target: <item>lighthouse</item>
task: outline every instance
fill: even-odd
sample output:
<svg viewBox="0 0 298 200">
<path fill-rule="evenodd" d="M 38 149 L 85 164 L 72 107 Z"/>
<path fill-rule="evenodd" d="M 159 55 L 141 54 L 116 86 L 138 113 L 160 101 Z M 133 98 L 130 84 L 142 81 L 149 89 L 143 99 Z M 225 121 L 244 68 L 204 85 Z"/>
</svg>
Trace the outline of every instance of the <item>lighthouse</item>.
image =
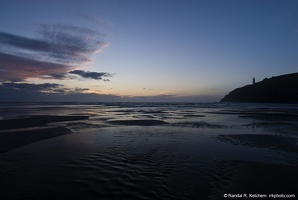
<svg viewBox="0 0 298 200">
<path fill-rule="evenodd" d="M 255 78 L 253 76 L 253 86 L 255 83 Z"/>
</svg>

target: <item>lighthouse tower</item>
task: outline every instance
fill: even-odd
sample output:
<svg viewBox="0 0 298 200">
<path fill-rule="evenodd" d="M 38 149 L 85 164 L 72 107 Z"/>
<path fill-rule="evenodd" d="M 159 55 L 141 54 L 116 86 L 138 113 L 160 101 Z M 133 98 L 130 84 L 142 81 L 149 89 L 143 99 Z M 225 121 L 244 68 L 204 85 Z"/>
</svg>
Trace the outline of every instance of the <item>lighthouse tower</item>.
<svg viewBox="0 0 298 200">
<path fill-rule="evenodd" d="M 253 76 L 253 86 L 255 83 L 255 78 Z"/>
</svg>

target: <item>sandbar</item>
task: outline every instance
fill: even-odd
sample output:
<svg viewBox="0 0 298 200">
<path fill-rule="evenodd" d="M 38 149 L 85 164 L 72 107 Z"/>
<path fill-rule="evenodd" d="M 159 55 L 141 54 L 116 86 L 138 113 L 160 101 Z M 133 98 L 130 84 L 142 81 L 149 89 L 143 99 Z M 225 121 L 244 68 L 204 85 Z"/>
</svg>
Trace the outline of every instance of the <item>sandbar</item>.
<svg viewBox="0 0 298 200">
<path fill-rule="evenodd" d="M 108 123 L 118 125 L 124 125 L 129 126 L 133 125 L 140 126 L 151 126 L 167 124 L 166 122 L 159 120 L 110 120 L 112 121 L 108 121 Z"/>
<path fill-rule="evenodd" d="M 88 116 L 57 116 L 43 115 L 41 116 L 33 116 L 26 118 L 10 119 L 0 120 L 0 130 L 5 130 L 22 128 L 35 127 L 40 127 L 45 126 L 49 123 L 60 122 L 67 121 L 82 120 L 87 119 L 90 117 Z"/>
<path fill-rule="evenodd" d="M 41 116 L 31 116 L 26 118 L 10 119 L 0 120 L 0 153 L 8 151 L 22 146 L 28 144 L 41 140 L 62 135 L 72 133 L 72 131 L 64 127 L 53 127 L 48 126 L 49 123 L 80 120 L 88 119 L 88 116 L 53 116 L 43 115 Z"/>
<path fill-rule="evenodd" d="M 66 134 L 72 133 L 72 131 L 66 128 L 62 127 L 48 127 L 50 128 L 45 128 L 29 130 L 15 131 L 1 132 L 0 135 L 0 153 L 8 151 L 37 141 L 46 139 Z"/>
</svg>

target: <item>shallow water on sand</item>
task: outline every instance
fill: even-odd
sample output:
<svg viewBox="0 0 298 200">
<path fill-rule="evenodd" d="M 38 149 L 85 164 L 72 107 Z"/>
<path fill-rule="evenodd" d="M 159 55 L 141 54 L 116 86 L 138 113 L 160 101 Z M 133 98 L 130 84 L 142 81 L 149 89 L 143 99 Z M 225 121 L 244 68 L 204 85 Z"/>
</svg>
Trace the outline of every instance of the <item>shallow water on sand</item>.
<svg viewBox="0 0 298 200">
<path fill-rule="evenodd" d="M 89 115 L 90 119 L 50 124 L 57 126 L 65 126 L 71 129 L 74 133 L 48 139 L 29 144 L 0 154 L 0 199 L 206 199 L 217 189 L 227 186 L 232 178 L 233 172 L 238 162 L 245 161 L 274 164 L 298 166 L 297 151 L 297 107 L 282 105 L 266 105 L 250 104 L 244 105 L 222 104 L 145 104 L 124 104 L 52 105 L 34 105 L 19 106 L 23 111 L 18 114 L 9 115 L 9 110 L 17 110 L 13 105 L 5 106 L 3 118 L 16 118 L 34 115 Z"/>
</svg>

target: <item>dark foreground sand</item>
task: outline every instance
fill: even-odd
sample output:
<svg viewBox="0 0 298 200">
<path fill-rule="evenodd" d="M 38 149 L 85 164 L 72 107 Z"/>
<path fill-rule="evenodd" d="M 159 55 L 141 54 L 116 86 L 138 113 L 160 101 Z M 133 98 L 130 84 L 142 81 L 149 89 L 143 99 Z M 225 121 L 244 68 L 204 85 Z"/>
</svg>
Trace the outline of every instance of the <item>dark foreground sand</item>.
<svg viewBox="0 0 298 200">
<path fill-rule="evenodd" d="M 218 186 L 213 188 L 213 193 L 210 197 L 210 199 L 225 199 L 224 195 L 231 195 L 225 198 L 236 198 L 234 195 L 240 195 L 236 199 L 247 199 L 243 194 L 247 194 L 247 198 L 274 198 L 268 196 L 271 194 L 277 194 L 280 196 L 275 196 L 275 199 L 280 199 L 284 198 L 283 195 L 295 195 L 298 199 L 298 186 L 297 182 L 298 178 L 298 167 L 296 159 L 288 159 L 286 164 L 278 164 L 243 161 L 224 161 L 226 168 L 229 168 L 230 176 L 226 177 L 226 184 L 221 184 Z M 264 149 L 270 151 L 274 150 L 280 152 L 286 152 L 293 155 L 297 154 L 298 150 L 297 139 L 295 138 L 277 135 L 267 135 L 245 134 L 239 134 L 237 135 L 220 135 L 216 137 L 221 141 L 229 143 L 234 145 L 245 146 L 252 148 Z M 252 197 L 248 197 L 251 193 Z M 291 199 L 295 199 L 295 197 L 291 197 Z M 258 196 L 259 194 L 264 196 Z"/>
<path fill-rule="evenodd" d="M 297 183 L 298 177 L 298 166 L 269 164 L 250 162 L 242 162 L 236 171 L 235 176 L 228 188 L 226 190 L 227 192 L 231 191 L 232 192 L 236 192 L 261 193 L 293 193 L 298 191 L 298 187 Z"/>
<path fill-rule="evenodd" d="M 253 162 L 242 161 L 237 163 L 232 173 L 233 174 L 230 178 L 227 185 L 218 188 L 214 188 L 213 193 L 210 197 L 210 199 L 225 199 L 224 195 L 245 194 L 249 195 L 250 194 L 266 194 L 268 199 L 270 194 L 282 194 L 280 195 L 294 194 L 296 198 L 292 197 L 291 199 L 295 199 L 298 198 L 297 194 L 298 188 L 297 182 L 298 178 L 298 166 L 288 165 L 269 164 Z M 241 199 L 246 199 L 243 195 Z"/>
</svg>

